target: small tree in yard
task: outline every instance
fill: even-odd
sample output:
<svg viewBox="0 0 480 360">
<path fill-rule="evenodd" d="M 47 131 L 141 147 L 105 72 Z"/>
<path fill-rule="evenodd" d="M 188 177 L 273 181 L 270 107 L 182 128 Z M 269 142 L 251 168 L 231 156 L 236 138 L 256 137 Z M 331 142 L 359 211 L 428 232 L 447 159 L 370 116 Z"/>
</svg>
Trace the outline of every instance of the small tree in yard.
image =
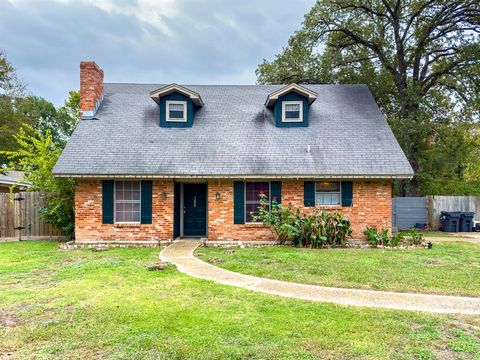
<svg viewBox="0 0 480 360">
<path fill-rule="evenodd" d="M 50 129 L 43 134 L 39 131 L 28 125 L 22 126 L 17 134 L 13 136 L 18 144 L 18 149 L 14 151 L 1 151 L 0 154 L 4 155 L 9 161 L 10 169 L 20 170 L 24 172 L 24 180 L 33 183 L 28 191 L 39 191 L 45 193 L 46 199 L 46 206 L 40 209 L 43 217 L 46 222 L 55 226 L 70 236 L 73 236 L 74 226 L 74 180 L 67 178 L 54 178 L 51 172 L 61 153 L 62 149 L 61 145 L 54 143 Z"/>
</svg>

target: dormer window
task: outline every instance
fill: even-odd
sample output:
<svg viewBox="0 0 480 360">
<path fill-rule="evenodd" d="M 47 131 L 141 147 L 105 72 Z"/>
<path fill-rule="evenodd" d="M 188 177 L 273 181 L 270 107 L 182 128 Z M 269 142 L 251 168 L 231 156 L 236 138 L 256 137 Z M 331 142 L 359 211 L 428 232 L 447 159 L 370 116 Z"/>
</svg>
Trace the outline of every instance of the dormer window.
<svg viewBox="0 0 480 360">
<path fill-rule="evenodd" d="M 291 84 L 277 90 L 269 94 L 265 103 L 265 106 L 273 110 L 276 127 L 308 127 L 308 121 L 310 109 L 310 105 L 314 102 L 317 97 L 317 93 L 305 87 L 295 84 Z"/>
<path fill-rule="evenodd" d="M 166 121 L 170 121 L 185 122 L 187 121 L 187 105 L 186 101 L 177 101 L 167 100 L 166 103 L 167 110 L 167 114 Z"/>
<path fill-rule="evenodd" d="M 171 84 L 150 92 L 150 96 L 159 106 L 159 116 L 160 120 L 159 124 L 161 127 L 174 128 L 181 128 L 192 127 L 193 125 L 196 113 L 204 106 L 203 100 L 198 93 L 177 84 Z"/>
<path fill-rule="evenodd" d="M 282 104 L 282 122 L 302 122 L 303 120 L 303 102 L 301 101 L 283 101 Z"/>
</svg>

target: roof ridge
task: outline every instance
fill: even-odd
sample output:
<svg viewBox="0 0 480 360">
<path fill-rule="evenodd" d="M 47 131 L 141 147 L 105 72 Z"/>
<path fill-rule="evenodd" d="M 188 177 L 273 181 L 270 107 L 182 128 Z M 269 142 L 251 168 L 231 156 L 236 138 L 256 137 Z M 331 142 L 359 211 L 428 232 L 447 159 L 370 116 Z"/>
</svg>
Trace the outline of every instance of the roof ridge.
<svg viewBox="0 0 480 360">
<path fill-rule="evenodd" d="M 191 84 L 175 83 L 179 85 L 184 87 L 195 86 L 220 87 L 271 87 L 269 86 L 279 87 L 291 85 L 292 84 Z M 173 83 L 145 83 L 123 82 L 104 82 L 105 85 L 138 85 L 165 86 L 173 84 Z M 304 87 L 313 86 L 332 86 L 345 87 L 350 86 L 354 87 L 359 86 L 368 86 L 365 84 L 334 84 L 336 83 L 328 84 L 317 83 L 313 84 L 297 84 Z"/>
</svg>

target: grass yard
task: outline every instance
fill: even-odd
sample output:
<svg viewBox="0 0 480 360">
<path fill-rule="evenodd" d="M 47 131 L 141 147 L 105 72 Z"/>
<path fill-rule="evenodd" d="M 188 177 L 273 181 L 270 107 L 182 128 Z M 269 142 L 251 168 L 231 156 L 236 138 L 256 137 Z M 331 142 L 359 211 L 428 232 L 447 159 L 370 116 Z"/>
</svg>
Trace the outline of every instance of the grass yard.
<svg viewBox="0 0 480 360">
<path fill-rule="evenodd" d="M 19 243 L 0 243 L 0 359 L 79 359 L 243 359 L 311 359 L 315 358 L 408 359 L 480 359 L 480 317 L 446 316 L 410 312 L 346 307 L 281 298 L 247 291 L 189 277 L 170 267 L 163 271 L 147 271 L 146 267 L 158 259 L 158 249 L 113 249 L 103 252 L 88 250 L 59 250 L 53 242 L 23 242 Z M 253 259 L 264 250 L 272 260 L 276 251 L 286 253 L 286 249 L 237 250 L 231 260 L 242 257 Z M 271 270 L 269 262 L 255 261 Z M 208 250 L 211 256 L 222 250 Z"/>
<path fill-rule="evenodd" d="M 427 239 L 430 238 L 448 238 L 461 239 L 466 237 L 462 234 L 449 233 L 440 231 L 418 231 L 421 232 Z M 404 233 L 407 238 L 408 234 L 408 231 L 402 231 L 403 235 Z"/>
<path fill-rule="evenodd" d="M 447 243 L 435 243 L 430 250 L 422 248 L 414 250 L 356 249 L 308 249 L 288 247 L 276 247 L 235 249 L 234 254 L 226 255 L 225 250 L 220 248 L 199 248 L 196 252 L 206 254 L 201 258 L 207 262 L 209 258 L 221 259 L 225 261 L 216 265 L 229 270 L 251 275 L 288 281 L 337 287 L 416 292 L 470 296 L 480 296 L 480 244 L 449 242 Z"/>
</svg>

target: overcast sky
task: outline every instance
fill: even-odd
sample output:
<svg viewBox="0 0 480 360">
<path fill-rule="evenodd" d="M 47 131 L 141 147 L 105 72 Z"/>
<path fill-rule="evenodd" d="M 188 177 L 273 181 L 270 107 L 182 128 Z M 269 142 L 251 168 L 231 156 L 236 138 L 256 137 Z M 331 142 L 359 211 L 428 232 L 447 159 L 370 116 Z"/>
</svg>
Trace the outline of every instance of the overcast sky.
<svg viewBox="0 0 480 360">
<path fill-rule="evenodd" d="M 254 71 L 263 58 L 272 59 L 287 43 L 288 37 L 302 26 L 303 15 L 313 6 L 314 0 L 281 1 L 277 0 L 56 0 L 0 0 L 0 48 L 6 51 L 9 60 L 16 68 L 21 78 L 26 82 L 31 93 L 42 96 L 58 105 L 62 104 L 70 89 L 79 89 L 79 64 L 80 60 L 94 60 L 104 69 L 106 82 L 180 83 L 187 84 L 254 84 L 256 79 Z"/>
</svg>

